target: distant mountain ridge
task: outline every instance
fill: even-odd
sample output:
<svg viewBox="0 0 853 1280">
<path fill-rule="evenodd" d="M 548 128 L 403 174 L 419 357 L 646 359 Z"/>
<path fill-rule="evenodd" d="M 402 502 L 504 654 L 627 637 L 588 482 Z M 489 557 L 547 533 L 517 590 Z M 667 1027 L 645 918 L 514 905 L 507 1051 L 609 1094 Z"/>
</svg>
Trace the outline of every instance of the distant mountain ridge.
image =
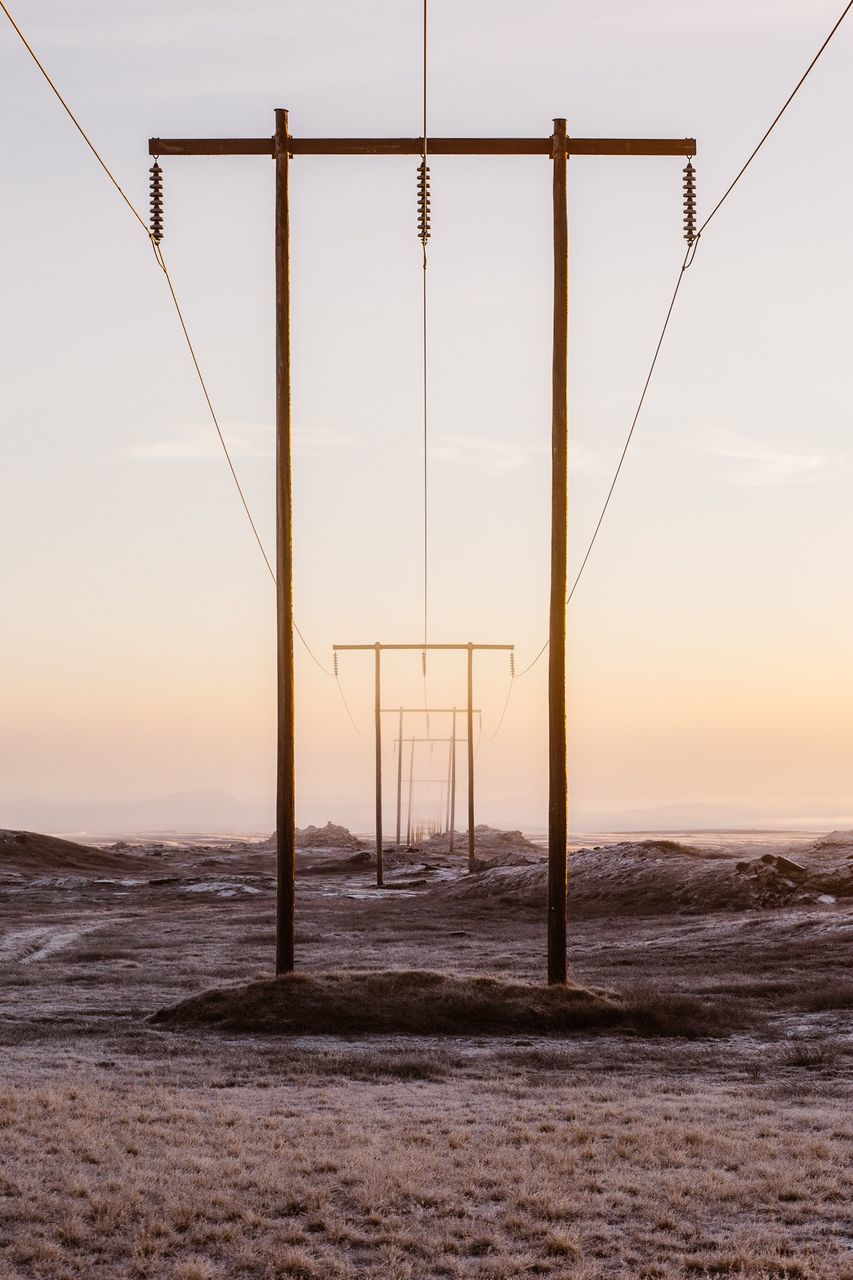
<svg viewBox="0 0 853 1280">
<path fill-rule="evenodd" d="M 267 834 L 274 822 L 272 804 L 241 802 L 229 793 L 216 790 L 177 791 L 165 796 L 142 800 L 105 802 L 91 801 L 58 801 L 39 799 L 0 802 L 0 827 L 41 831 L 87 833 L 148 833 L 154 831 L 188 832 L 215 831 Z"/>
</svg>

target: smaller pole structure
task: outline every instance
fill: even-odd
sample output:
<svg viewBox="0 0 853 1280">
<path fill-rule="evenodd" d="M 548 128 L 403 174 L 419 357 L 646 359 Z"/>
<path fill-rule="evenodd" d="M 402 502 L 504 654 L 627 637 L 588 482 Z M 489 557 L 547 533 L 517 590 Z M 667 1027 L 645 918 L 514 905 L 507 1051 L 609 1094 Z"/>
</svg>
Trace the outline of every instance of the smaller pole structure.
<svg viewBox="0 0 853 1280">
<path fill-rule="evenodd" d="M 413 788 L 413 772 L 415 744 L 412 738 L 410 754 L 410 762 L 408 784 L 408 804 L 407 827 L 407 847 L 411 847 L 412 843 L 412 810 Z"/>
<path fill-rule="evenodd" d="M 402 763 L 403 709 L 401 705 L 399 712 L 397 779 L 396 814 L 396 844 L 399 849 L 401 838 L 401 803 L 402 781 Z"/>
<path fill-rule="evenodd" d="M 451 782 L 450 805 L 450 824 L 449 853 L 454 851 L 455 814 L 456 806 L 456 718 L 457 712 L 454 706 L 452 715 L 451 760 Z"/>
<path fill-rule="evenodd" d="M 376 767 L 376 882 L 378 887 L 382 887 L 384 878 L 382 816 L 382 768 L 381 735 L 381 647 L 378 641 L 375 645 L 375 745 Z"/>
<path fill-rule="evenodd" d="M 452 741 L 448 743 L 448 766 L 446 790 L 446 799 L 444 817 L 445 829 L 449 831 L 450 823 L 450 794 L 451 780 L 452 758 Z"/>
<path fill-rule="evenodd" d="M 476 862 L 475 858 L 474 777 L 473 707 L 473 658 L 474 646 L 470 642 L 467 646 L 467 748 L 468 770 L 468 869 L 471 873 L 475 868 Z"/>
<path fill-rule="evenodd" d="M 373 650 L 375 655 L 376 818 L 377 843 L 377 884 L 381 885 L 382 863 L 381 834 L 382 819 L 381 806 L 381 736 L 380 723 L 382 711 L 380 700 L 380 655 L 383 650 L 408 651 L 454 651 L 467 653 L 467 676 L 468 692 L 467 711 L 468 733 L 468 821 L 469 871 L 475 868 L 474 847 L 474 761 L 473 738 L 473 656 L 475 650 L 513 652 L 514 645 L 506 644 L 463 642 L 459 643 L 375 643 L 333 644 L 332 652 Z M 411 810 L 411 791 L 408 804 Z"/>
</svg>

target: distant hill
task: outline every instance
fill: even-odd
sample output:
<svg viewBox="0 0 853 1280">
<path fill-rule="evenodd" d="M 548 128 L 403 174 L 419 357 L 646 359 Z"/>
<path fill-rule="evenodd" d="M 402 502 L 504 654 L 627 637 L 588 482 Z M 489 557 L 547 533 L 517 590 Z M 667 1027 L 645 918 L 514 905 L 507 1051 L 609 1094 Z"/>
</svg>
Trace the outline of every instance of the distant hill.
<svg viewBox="0 0 853 1280">
<path fill-rule="evenodd" d="M 75 872 L 126 871 L 138 868 L 139 858 L 110 849 L 103 850 L 82 845 L 63 839 L 28 831 L 0 829 L 0 871 L 16 871 L 32 874 L 59 872 Z"/>
</svg>

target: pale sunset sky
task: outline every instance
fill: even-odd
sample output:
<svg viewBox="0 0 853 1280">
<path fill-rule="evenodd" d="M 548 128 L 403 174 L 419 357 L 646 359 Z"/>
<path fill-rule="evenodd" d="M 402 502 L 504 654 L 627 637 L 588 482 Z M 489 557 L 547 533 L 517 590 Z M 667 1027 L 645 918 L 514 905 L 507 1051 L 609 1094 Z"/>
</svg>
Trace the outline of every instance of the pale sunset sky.
<svg viewBox="0 0 853 1280">
<path fill-rule="evenodd" d="M 851 383 L 853 30 L 851 17 L 705 238 L 690 271 L 614 501 L 568 615 L 572 827 L 619 825 L 853 824 Z M 117 805 L 183 792 L 229 793 L 236 826 L 271 829 L 274 785 L 274 592 L 230 479 L 148 241 L 88 152 L 7 23 L 0 15 L 2 224 L 0 826 L 111 829 Z M 421 259 L 416 230 L 416 158 L 295 159 L 292 165 L 296 618 L 326 666 L 333 642 L 417 641 L 421 626 Z M 431 639 L 515 643 L 521 671 L 547 636 L 551 329 L 551 174 L 548 159 L 431 159 L 430 327 Z M 695 136 L 700 219 L 728 185 L 838 16 L 841 0 L 430 0 L 430 132 L 546 136 L 559 115 L 581 136 Z M 149 0 L 15 0 L 12 11 L 133 201 L 147 212 L 148 136 L 269 136 L 275 107 L 288 107 L 293 135 L 420 135 L 421 0 Z M 570 563 L 576 568 L 594 526 L 637 400 L 683 254 L 680 159 L 570 160 Z M 269 548 L 274 536 L 273 164 L 263 158 L 164 159 L 167 258 L 244 486 Z M 547 776 L 546 659 L 515 685 L 501 733 L 492 740 L 508 687 L 503 654 L 477 660 L 479 818 L 505 826 L 544 827 Z M 354 732 L 335 687 L 297 644 L 298 820 L 371 827 L 373 746 Z M 340 675 L 358 727 L 371 734 L 372 657 L 346 655 Z M 387 659 L 386 703 L 422 699 L 419 654 Z M 442 705 L 465 701 L 464 658 L 430 662 L 429 697 Z M 200 828 L 222 821 L 216 797 L 199 795 L 186 810 Z M 388 722 L 387 788 L 395 772 Z"/>
</svg>

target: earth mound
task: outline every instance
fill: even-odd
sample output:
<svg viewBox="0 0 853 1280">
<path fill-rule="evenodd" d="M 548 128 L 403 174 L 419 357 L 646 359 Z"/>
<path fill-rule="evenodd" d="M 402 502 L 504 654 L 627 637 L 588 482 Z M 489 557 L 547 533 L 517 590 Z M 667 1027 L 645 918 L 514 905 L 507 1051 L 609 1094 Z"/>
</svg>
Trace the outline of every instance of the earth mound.
<svg viewBox="0 0 853 1280">
<path fill-rule="evenodd" d="M 202 993 L 152 1015 L 151 1022 L 163 1027 L 207 1027 L 214 1030 L 276 1034 L 440 1034 L 459 1035 L 531 1032 L 558 1034 L 611 1025 L 623 1015 L 620 1006 L 610 996 L 573 985 L 548 987 L 506 982 L 492 977 L 460 977 L 424 971 L 293 974 Z"/>
<path fill-rule="evenodd" d="M 205 1029 L 235 1033 L 286 1035 L 334 1035 L 399 1034 L 433 1036 L 535 1035 L 562 1036 L 600 1031 L 655 1036 L 698 1038 L 726 1035 L 743 1024 L 743 1011 L 732 1001 L 710 1002 L 692 995 L 665 991 L 653 986 L 637 986 L 624 996 L 571 984 L 549 986 L 510 982 L 490 976 L 465 977 L 428 971 L 349 972 L 293 974 L 205 992 L 155 1013 L 148 1021 L 165 1029 Z"/>
<path fill-rule="evenodd" d="M 525 837 L 520 830 L 510 831 L 493 828 L 484 824 L 477 824 L 475 828 L 475 858 L 479 868 L 514 865 L 519 866 L 541 862 L 545 855 L 543 849 Z M 420 858 L 454 865 L 467 857 L 467 831 L 454 831 L 454 852 L 450 854 L 448 832 L 439 833 L 419 843 L 413 850 Z"/>
<path fill-rule="evenodd" d="M 322 828 L 311 824 L 302 829 L 297 828 L 295 833 L 297 849 L 338 849 L 355 851 L 363 848 L 364 843 L 346 828 L 328 821 Z M 275 831 L 267 839 L 253 847 L 258 851 L 275 851 L 277 846 Z"/>
<path fill-rule="evenodd" d="M 0 829 L 0 868 L 32 874 L 75 871 L 100 873 L 111 870 L 126 871 L 130 868 L 139 869 L 138 855 L 82 845 L 60 838 L 28 831 Z"/>
<path fill-rule="evenodd" d="M 363 848 L 363 842 L 345 827 L 333 823 L 329 821 L 322 827 L 310 825 L 303 829 L 296 829 L 296 843 L 298 848 L 327 848 L 357 850 Z"/>
<path fill-rule="evenodd" d="M 675 842 L 646 840 L 578 850 L 569 856 L 569 892 L 571 916 L 578 918 L 605 916 L 650 916 L 675 912 L 695 913 L 755 909 L 814 903 L 832 905 L 835 899 L 853 896 L 853 865 L 844 850 L 836 849 L 836 859 L 796 862 L 789 858 L 768 854 L 756 859 L 736 861 L 728 855 L 693 849 Z M 547 895 L 547 866 L 541 862 L 528 866 L 497 866 L 435 889 L 434 896 L 502 910 L 545 910 Z"/>
</svg>

